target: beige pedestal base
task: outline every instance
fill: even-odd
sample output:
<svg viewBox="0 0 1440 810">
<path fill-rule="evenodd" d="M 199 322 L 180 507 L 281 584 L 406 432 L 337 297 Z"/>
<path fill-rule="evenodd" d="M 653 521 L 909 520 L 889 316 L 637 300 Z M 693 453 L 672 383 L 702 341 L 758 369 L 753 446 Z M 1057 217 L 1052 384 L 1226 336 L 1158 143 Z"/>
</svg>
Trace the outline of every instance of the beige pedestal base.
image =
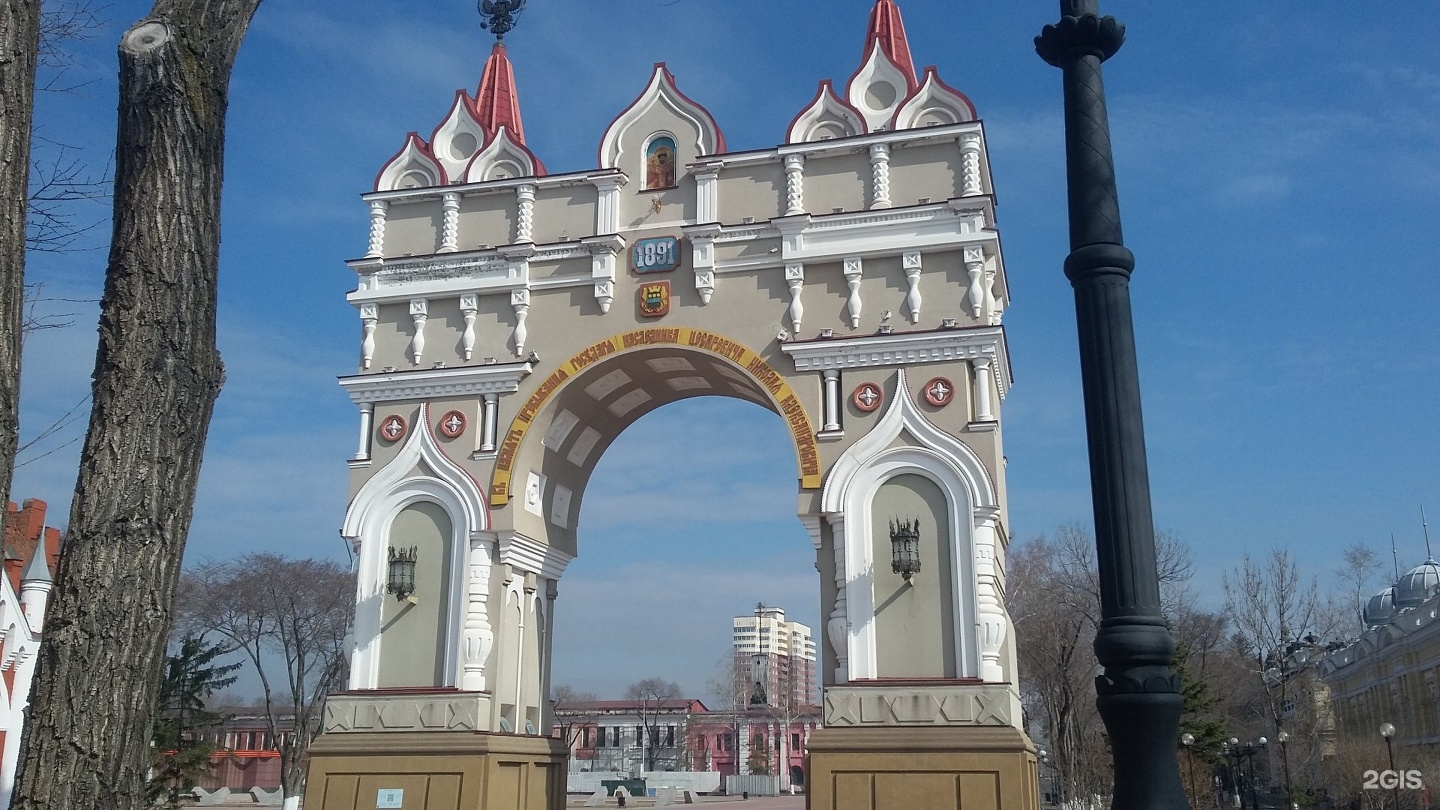
<svg viewBox="0 0 1440 810">
<path fill-rule="evenodd" d="M 389 733 L 326 733 L 312 745 L 304 804 L 307 810 L 374 810 L 381 791 L 403 790 L 402 803 L 382 805 L 409 810 L 564 810 L 566 794 L 566 749 L 561 741 L 549 738 L 475 732 L 438 731 Z"/>
<path fill-rule="evenodd" d="M 1009 726 L 891 727 L 822 728 L 809 737 L 807 810 L 1039 810 L 1038 778 L 1034 746 L 1023 733 Z"/>
</svg>

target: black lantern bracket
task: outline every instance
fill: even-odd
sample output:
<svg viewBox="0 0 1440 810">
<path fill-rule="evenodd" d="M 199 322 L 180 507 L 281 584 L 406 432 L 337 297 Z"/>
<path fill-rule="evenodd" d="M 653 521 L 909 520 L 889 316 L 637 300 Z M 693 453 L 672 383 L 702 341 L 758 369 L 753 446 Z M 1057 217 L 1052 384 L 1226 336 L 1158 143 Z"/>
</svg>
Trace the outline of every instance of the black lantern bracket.
<svg viewBox="0 0 1440 810">
<path fill-rule="evenodd" d="M 919 519 L 901 519 L 897 518 L 890 521 L 889 530 L 892 547 L 892 572 L 900 574 L 907 585 L 913 585 L 912 577 L 921 571 L 921 562 L 919 554 L 920 524 Z"/>
<path fill-rule="evenodd" d="M 415 594 L 415 572 L 418 555 L 418 547 L 412 546 L 407 549 L 393 547 L 389 547 L 387 570 L 387 592 L 394 594 L 398 600 L 418 605 L 419 599 Z"/>
</svg>

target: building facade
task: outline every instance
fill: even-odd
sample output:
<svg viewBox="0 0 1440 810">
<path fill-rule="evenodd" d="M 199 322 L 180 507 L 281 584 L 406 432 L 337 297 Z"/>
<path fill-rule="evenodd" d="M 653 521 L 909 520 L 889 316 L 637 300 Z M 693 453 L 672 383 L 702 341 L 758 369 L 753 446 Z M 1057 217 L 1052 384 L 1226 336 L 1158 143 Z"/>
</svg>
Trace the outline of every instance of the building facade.
<svg viewBox="0 0 1440 810">
<path fill-rule="evenodd" d="M 13 503 L 8 503 L 3 544 L 3 575 L 0 579 L 0 628 L 4 634 L 0 647 L 0 807 L 8 807 L 19 761 L 21 737 L 49 594 L 52 587 L 51 573 L 58 564 L 60 532 L 45 525 L 47 503 L 38 499 L 27 499 L 18 507 Z"/>
<path fill-rule="evenodd" d="M 428 138 L 410 132 L 365 196 L 371 226 L 349 301 L 360 316 L 355 371 L 340 382 L 358 409 L 358 436 L 342 533 L 356 550 L 358 571 L 350 692 L 331 698 L 324 735 L 312 750 L 311 789 L 357 767 L 380 767 L 390 733 L 475 732 L 473 768 L 523 761 L 524 779 L 553 786 L 563 748 L 550 747 L 550 665 L 555 611 L 563 608 L 561 578 L 580 548 L 579 507 L 601 454 L 627 426 L 654 409 L 696 395 L 738 398 L 772 412 L 786 425 L 795 455 L 797 516 L 813 541 L 825 623 L 816 656 L 824 686 L 823 727 L 809 742 L 813 767 L 917 769 L 916 745 L 933 754 L 924 768 L 991 772 L 1014 802 L 1034 805 L 1034 749 L 1022 732 L 1012 628 L 1005 607 L 1004 557 L 1008 539 L 1000 409 L 1012 379 L 1002 319 L 1009 297 L 983 126 L 969 97 L 943 82 L 934 66 L 917 71 L 895 0 L 875 0 L 867 26 L 854 22 L 864 52 L 847 81 L 822 80 L 788 123 L 775 122 L 775 146 L 732 152 L 715 117 L 659 62 L 599 138 L 595 167 L 551 172 L 529 148 L 520 114 L 520 91 L 506 46 L 495 44 L 474 94 L 461 89 Z M 919 525 L 901 565 L 893 524 Z M 510 29 L 499 2 L 486 4 L 497 34 Z M 488 806 L 530 801 L 506 787 Z M 935 790 L 972 790 L 953 778 Z M 697 425 L 695 440 L 721 440 Z"/>
<path fill-rule="evenodd" d="M 796 706 L 818 704 L 815 680 L 816 647 L 810 628 L 803 624 L 786 620 L 784 609 L 760 604 L 752 615 L 733 617 L 733 655 L 735 672 L 746 674 L 743 693 L 747 704 L 772 705 L 787 703 Z"/>
</svg>

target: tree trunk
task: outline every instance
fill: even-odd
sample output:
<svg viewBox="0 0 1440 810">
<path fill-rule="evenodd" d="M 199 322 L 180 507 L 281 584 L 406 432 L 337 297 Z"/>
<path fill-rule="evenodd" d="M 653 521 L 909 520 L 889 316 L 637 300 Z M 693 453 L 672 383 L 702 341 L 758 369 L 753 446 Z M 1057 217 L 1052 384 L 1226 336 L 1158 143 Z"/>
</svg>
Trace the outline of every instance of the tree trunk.
<svg viewBox="0 0 1440 810">
<path fill-rule="evenodd" d="M 173 605 L 209 421 L 224 372 L 214 343 L 225 113 L 231 66 L 259 0 L 157 0 L 150 15 L 123 34 L 120 46 L 119 102 L 113 227 L 92 389 L 93 407 L 70 514 L 70 524 L 39 654 L 14 808 L 92 810 L 142 809 L 153 717 Z"/>
<path fill-rule="evenodd" d="M 40 35 L 40 0 L 0 0 L 0 506 L 8 503 L 18 441 L 20 365 L 26 236 L 26 221 L 35 79 Z M 0 526 L 6 516 L 0 511 Z"/>
</svg>

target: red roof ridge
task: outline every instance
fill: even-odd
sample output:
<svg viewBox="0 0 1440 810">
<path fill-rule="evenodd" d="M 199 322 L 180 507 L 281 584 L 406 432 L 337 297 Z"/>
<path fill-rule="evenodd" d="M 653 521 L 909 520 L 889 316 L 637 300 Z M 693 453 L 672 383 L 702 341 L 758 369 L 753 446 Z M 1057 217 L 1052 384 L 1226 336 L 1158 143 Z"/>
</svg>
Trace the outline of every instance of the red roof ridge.
<svg viewBox="0 0 1440 810">
<path fill-rule="evenodd" d="M 497 41 L 485 63 L 473 105 L 474 116 L 489 137 L 493 138 L 500 127 L 506 127 L 517 142 L 523 145 L 524 135 L 513 67 L 508 59 L 504 44 Z"/>
<path fill-rule="evenodd" d="M 898 6 L 895 0 L 877 0 L 870 14 L 864 50 L 862 54 L 862 64 L 868 59 L 873 47 L 877 42 L 889 60 L 904 72 L 912 90 L 918 84 L 915 66 L 908 44 L 908 40 Z"/>
</svg>

